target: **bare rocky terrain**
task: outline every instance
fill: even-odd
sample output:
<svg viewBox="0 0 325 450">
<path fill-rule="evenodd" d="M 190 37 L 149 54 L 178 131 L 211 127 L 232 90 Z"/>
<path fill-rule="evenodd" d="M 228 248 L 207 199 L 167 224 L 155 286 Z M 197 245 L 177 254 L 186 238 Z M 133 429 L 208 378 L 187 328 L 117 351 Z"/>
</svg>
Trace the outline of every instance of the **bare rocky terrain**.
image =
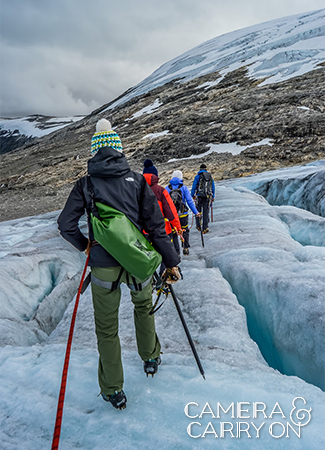
<svg viewBox="0 0 325 450">
<path fill-rule="evenodd" d="M 87 161 L 90 157 L 90 142 L 97 120 L 104 117 L 109 119 L 120 136 L 125 153 L 132 169 L 142 172 L 143 162 L 146 158 L 152 158 L 159 171 L 161 185 L 166 185 L 173 170 L 182 169 L 185 182 L 189 187 L 201 163 L 205 162 L 216 181 L 237 177 L 268 170 L 302 164 L 325 158 L 325 69 L 323 64 L 315 70 L 283 82 L 260 86 L 262 80 L 249 78 L 246 66 L 231 72 L 222 79 L 217 71 L 187 82 L 175 80 L 112 109 L 108 103 L 83 119 L 60 130 L 26 144 L 15 150 L 0 156 L 0 213 L 1 221 L 38 214 L 61 209 L 75 181 L 87 173 Z M 208 144 L 236 143 L 245 146 L 257 143 L 268 138 L 269 144 L 251 147 L 236 155 L 229 153 L 213 153 L 199 158 L 168 162 L 172 158 L 178 159 L 203 154 L 209 150 Z M 152 112 L 134 116 L 141 109 L 153 104 L 158 98 L 160 106 Z M 147 135 L 165 132 L 169 134 L 152 138 Z M 219 78 L 220 82 L 212 86 L 203 85 Z"/>
</svg>

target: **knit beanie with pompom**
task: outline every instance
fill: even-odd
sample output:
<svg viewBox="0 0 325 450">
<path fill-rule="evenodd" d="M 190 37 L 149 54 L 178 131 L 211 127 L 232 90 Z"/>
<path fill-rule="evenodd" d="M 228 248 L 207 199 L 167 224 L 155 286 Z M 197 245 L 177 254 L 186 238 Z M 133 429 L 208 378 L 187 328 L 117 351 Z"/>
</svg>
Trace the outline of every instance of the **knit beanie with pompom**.
<svg viewBox="0 0 325 450">
<path fill-rule="evenodd" d="M 158 176 L 158 171 L 156 167 L 153 164 L 152 160 L 148 159 L 147 158 L 144 162 L 144 165 L 143 174 L 148 173 L 153 174 L 157 176 Z"/>
<path fill-rule="evenodd" d="M 93 136 L 91 142 L 91 154 L 94 156 L 100 148 L 106 147 L 110 147 L 116 150 L 121 153 L 123 152 L 121 140 L 116 132 L 112 130 L 111 124 L 108 120 L 103 118 L 98 121 L 96 125 L 96 132 Z"/>
</svg>

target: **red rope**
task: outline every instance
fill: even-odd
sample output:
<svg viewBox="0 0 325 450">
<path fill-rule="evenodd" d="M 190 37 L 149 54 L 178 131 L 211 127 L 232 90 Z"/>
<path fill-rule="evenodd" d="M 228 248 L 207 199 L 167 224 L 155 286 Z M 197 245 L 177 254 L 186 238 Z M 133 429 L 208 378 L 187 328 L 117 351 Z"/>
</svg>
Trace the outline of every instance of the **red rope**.
<svg viewBox="0 0 325 450">
<path fill-rule="evenodd" d="M 56 420 L 54 430 L 52 445 L 52 450 L 57 450 L 59 445 L 60 436 L 64 402 L 68 370 L 70 354 L 74 328 L 79 300 L 89 260 L 89 255 L 88 255 L 84 268 L 80 283 L 78 290 L 71 322 L 64 363 L 59 397 L 58 402 Z"/>
<path fill-rule="evenodd" d="M 192 220 L 191 224 L 189 228 L 189 230 L 193 227 L 194 219 L 194 215 L 192 212 Z"/>
</svg>

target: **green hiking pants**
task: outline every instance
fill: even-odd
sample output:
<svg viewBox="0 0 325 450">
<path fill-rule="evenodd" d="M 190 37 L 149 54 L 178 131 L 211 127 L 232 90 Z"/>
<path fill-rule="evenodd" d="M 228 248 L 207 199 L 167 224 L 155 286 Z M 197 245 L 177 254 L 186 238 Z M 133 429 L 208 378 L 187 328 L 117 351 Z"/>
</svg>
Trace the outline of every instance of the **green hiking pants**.
<svg viewBox="0 0 325 450">
<path fill-rule="evenodd" d="M 112 267 L 106 268 L 96 267 L 92 267 L 91 271 L 97 280 L 103 280 L 103 287 L 96 284 L 93 280 L 91 284 L 99 358 L 98 376 L 100 388 L 105 395 L 111 395 L 123 388 L 124 381 L 120 342 L 118 334 L 118 313 L 121 295 L 120 285 L 114 290 L 104 287 L 106 282 L 111 282 L 116 281 L 120 273 L 121 267 Z M 150 282 L 140 291 L 131 290 L 131 298 L 134 305 L 134 319 L 138 352 L 143 361 L 157 358 L 160 354 L 160 344 L 155 329 L 154 315 L 149 315 L 152 305 L 152 282 Z M 124 271 L 119 282 L 127 283 L 126 272 Z"/>
</svg>

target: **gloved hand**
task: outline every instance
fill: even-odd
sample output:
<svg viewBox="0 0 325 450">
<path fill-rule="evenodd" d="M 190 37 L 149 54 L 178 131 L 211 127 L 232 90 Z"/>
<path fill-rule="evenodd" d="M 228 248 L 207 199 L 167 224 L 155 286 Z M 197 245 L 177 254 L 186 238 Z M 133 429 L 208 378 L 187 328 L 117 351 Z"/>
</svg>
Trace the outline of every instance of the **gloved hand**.
<svg viewBox="0 0 325 450">
<path fill-rule="evenodd" d="M 181 279 L 181 275 L 178 267 L 176 266 L 172 268 L 166 268 L 162 275 L 162 279 L 168 284 L 173 284 L 180 280 Z"/>
<path fill-rule="evenodd" d="M 199 213 L 195 215 L 195 217 L 200 218 L 202 215 L 203 214 L 199 212 Z"/>
</svg>

